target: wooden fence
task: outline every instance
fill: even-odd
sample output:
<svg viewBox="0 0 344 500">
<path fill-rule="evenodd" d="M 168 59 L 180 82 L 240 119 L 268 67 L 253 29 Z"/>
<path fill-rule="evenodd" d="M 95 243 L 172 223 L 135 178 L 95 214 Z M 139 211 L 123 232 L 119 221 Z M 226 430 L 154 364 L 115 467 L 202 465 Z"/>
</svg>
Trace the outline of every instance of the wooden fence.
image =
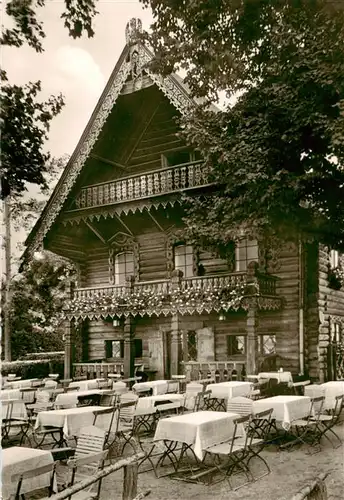
<svg viewBox="0 0 344 500">
<path fill-rule="evenodd" d="M 122 500 L 138 500 L 146 494 L 141 494 L 137 495 L 138 462 L 138 461 L 145 456 L 144 453 L 137 453 L 127 458 L 120 460 L 100 470 L 95 474 L 84 480 L 74 484 L 74 485 L 50 497 L 51 500 L 64 500 L 78 492 L 85 489 L 94 484 L 99 480 L 122 468 L 124 468 Z M 89 500 L 93 497 L 90 492 Z"/>
</svg>

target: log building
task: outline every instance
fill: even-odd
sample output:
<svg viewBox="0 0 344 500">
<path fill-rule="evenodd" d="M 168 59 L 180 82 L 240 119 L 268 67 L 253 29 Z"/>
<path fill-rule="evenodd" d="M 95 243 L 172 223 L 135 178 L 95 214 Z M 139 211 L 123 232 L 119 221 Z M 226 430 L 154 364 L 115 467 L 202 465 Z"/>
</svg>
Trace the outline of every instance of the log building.
<svg viewBox="0 0 344 500">
<path fill-rule="evenodd" d="M 195 104 L 182 80 L 175 73 L 163 78 L 146 67 L 153 55 L 136 38 L 141 28 L 140 21 L 134 19 L 126 27 L 126 44 L 84 132 L 39 220 L 27 239 L 24 261 L 28 261 L 38 249 L 43 248 L 74 261 L 78 270 L 78 279 L 66 304 L 65 375 L 84 374 L 93 377 L 121 370 L 129 377 L 139 365 L 156 378 L 170 378 L 173 374 L 184 373 L 191 379 L 217 373 L 221 379 L 257 372 L 263 367 L 290 369 L 293 374 L 305 374 L 322 381 L 344 369 L 334 347 L 342 339 L 344 324 L 344 285 L 334 283 L 332 270 L 344 269 L 343 256 L 316 244 L 285 244 L 274 254 L 260 242 L 245 237 L 236 245 L 231 262 L 223 260 L 203 249 L 194 247 L 182 239 L 183 195 L 205 195 L 215 188 L 208 182 L 208 172 L 197 151 L 188 148 L 179 136 L 175 118 L 188 111 Z"/>
</svg>

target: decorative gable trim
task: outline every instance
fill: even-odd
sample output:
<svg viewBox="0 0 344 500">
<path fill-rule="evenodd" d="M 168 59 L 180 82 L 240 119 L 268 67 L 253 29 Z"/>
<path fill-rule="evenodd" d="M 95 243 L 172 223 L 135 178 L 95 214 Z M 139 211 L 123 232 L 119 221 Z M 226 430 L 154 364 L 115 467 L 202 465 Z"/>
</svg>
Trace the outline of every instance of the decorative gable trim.
<svg viewBox="0 0 344 500">
<path fill-rule="evenodd" d="M 143 70 L 149 75 L 152 80 L 180 113 L 185 114 L 196 103 L 189 97 L 187 88 L 172 75 L 165 77 L 155 74 L 146 67 L 154 55 L 145 47 L 139 43 L 135 43 L 130 46 L 126 45 L 104 91 L 94 112 L 74 152 L 41 216 L 34 227 L 26 241 L 27 248 L 22 257 L 23 263 L 27 262 L 35 251 L 43 247 L 44 238 L 60 213 L 63 206 L 96 142 L 101 131 L 118 97 L 122 90 L 129 75 L 133 76 L 134 82 L 139 90 L 142 79 Z M 133 24 L 132 19 L 128 25 Z M 139 26 L 140 22 L 136 20 Z"/>
</svg>

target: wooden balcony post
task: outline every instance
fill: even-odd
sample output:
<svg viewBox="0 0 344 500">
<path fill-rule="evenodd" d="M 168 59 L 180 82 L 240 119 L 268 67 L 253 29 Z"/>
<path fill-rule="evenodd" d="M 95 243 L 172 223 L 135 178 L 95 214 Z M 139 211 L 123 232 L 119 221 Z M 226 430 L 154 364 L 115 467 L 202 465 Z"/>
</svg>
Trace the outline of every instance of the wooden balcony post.
<svg viewBox="0 0 344 500">
<path fill-rule="evenodd" d="M 247 332 L 247 343 L 246 366 L 246 374 L 256 374 L 258 370 L 258 338 L 257 334 L 258 318 L 258 311 L 256 298 L 252 297 L 249 301 L 249 306 L 247 314 L 246 328 Z"/>
<path fill-rule="evenodd" d="M 180 366 L 182 350 L 181 339 L 181 335 L 179 318 L 179 314 L 177 313 L 172 315 L 171 322 L 171 362 L 170 371 L 171 375 L 178 375 Z"/>
<path fill-rule="evenodd" d="M 125 319 L 124 326 L 124 376 L 128 378 L 134 376 L 135 366 L 135 349 L 134 340 L 135 334 L 133 317 L 130 315 Z M 133 289 L 134 285 L 134 276 L 128 276 L 126 279 L 126 285 L 129 293 L 131 293 Z"/>
<path fill-rule="evenodd" d="M 172 314 L 171 323 L 171 349 L 170 372 L 171 375 L 175 375 L 179 374 L 179 369 L 181 358 L 182 353 L 181 338 L 181 334 L 179 326 L 179 313 L 174 313 L 176 314 Z M 171 287 L 172 291 L 179 289 L 183 273 L 181 270 L 173 270 L 171 274 Z"/>
<path fill-rule="evenodd" d="M 183 276 L 183 272 L 180 270 L 176 269 L 172 271 L 171 276 L 171 284 L 172 290 L 176 290 L 176 289 L 180 288 L 180 286 L 181 280 Z"/>
<path fill-rule="evenodd" d="M 124 326 L 124 377 L 128 378 L 134 376 L 135 364 L 135 349 L 134 340 L 135 334 L 133 317 L 131 315 L 125 319 Z"/>
</svg>

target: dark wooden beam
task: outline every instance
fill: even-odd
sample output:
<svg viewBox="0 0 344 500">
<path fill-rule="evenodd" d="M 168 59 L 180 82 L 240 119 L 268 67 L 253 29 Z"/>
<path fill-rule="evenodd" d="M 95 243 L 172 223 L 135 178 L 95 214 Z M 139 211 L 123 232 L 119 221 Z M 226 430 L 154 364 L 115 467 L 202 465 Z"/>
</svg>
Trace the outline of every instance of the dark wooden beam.
<svg viewBox="0 0 344 500">
<path fill-rule="evenodd" d="M 85 220 L 84 222 L 89 229 L 103 242 L 106 246 L 106 240 L 96 228 L 89 222 Z"/>
<path fill-rule="evenodd" d="M 127 167 L 117 162 L 101 157 L 92 153 L 91 152 L 90 157 L 99 161 L 122 169 L 123 170 L 127 170 Z"/>
<path fill-rule="evenodd" d="M 142 138 L 145 133 L 147 129 L 151 123 L 157 112 L 160 106 L 161 102 L 159 102 L 149 119 L 146 122 L 143 127 L 143 128 L 129 154 L 126 160 L 127 165 L 128 164 L 133 154 Z"/>
<path fill-rule="evenodd" d="M 163 228 L 151 213 L 149 210 L 146 210 L 146 211 L 152 220 L 161 232 L 165 233 L 165 230 Z"/>
<path fill-rule="evenodd" d="M 120 217 L 120 216 L 115 213 L 115 217 L 120 223 L 128 232 L 130 234 L 133 236 L 133 233 L 132 232 L 129 228 L 123 221 Z"/>
</svg>

